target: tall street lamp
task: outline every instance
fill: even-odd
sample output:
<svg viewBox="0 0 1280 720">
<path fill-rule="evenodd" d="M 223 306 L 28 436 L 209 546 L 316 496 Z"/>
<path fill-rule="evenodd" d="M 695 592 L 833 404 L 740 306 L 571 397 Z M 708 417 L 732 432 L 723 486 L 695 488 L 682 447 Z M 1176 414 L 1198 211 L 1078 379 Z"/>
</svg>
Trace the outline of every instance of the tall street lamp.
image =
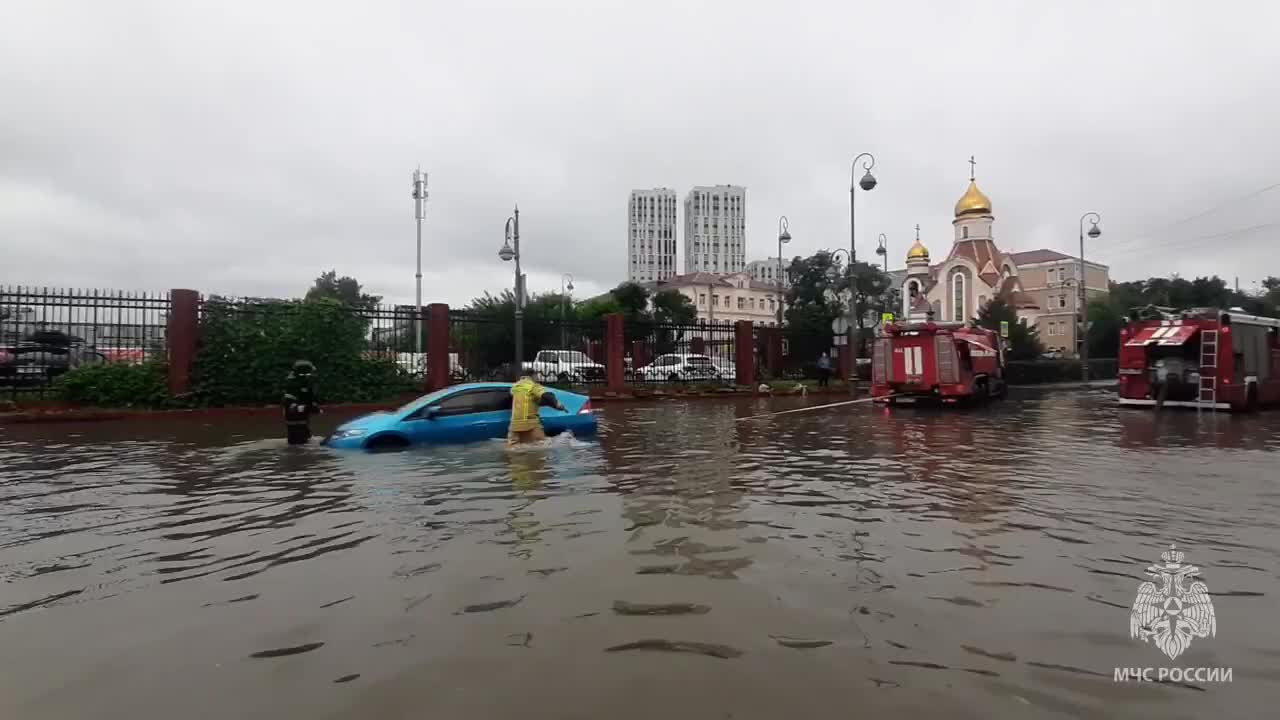
<svg viewBox="0 0 1280 720">
<path fill-rule="evenodd" d="M 507 219 L 505 227 L 505 237 L 504 244 L 499 252 L 499 256 L 504 262 L 514 260 L 515 264 L 514 299 L 515 360 L 514 373 L 518 379 L 523 363 L 523 305 L 524 301 L 523 278 L 520 267 L 519 222 L 518 204 L 514 210 L 513 216 Z"/>
<path fill-rule="evenodd" d="M 412 196 L 415 201 L 415 214 L 417 229 L 416 252 L 416 310 L 414 326 L 415 330 L 415 351 L 420 357 L 423 352 L 422 329 L 422 222 L 425 217 L 424 204 L 428 196 L 427 185 L 427 174 L 417 169 L 413 175 L 413 187 Z"/>
<path fill-rule="evenodd" d="M 1089 378 L 1088 361 L 1088 323 L 1087 319 L 1086 270 L 1084 256 L 1084 238 L 1086 234 L 1083 226 L 1086 219 L 1091 218 L 1091 228 L 1086 232 L 1090 239 L 1097 239 L 1102 234 L 1098 226 L 1100 215 L 1095 212 L 1087 212 L 1081 216 L 1079 223 L 1079 233 L 1080 250 L 1077 306 L 1080 318 L 1079 322 L 1078 341 L 1080 345 L 1081 374 L 1082 382 L 1088 382 Z"/>
<path fill-rule="evenodd" d="M 840 254 L 844 254 L 847 261 L 852 256 L 848 249 L 841 248 L 834 250 L 827 250 L 823 251 L 830 257 L 830 264 L 826 272 L 827 278 L 833 283 L 837 282 L 840 278 L 841 274 L 836 268 L 835 264 Z M 846 268 L 846 274 L 852 270 L 851 265 Z M 852 284 L 851 282 L 850 289 L 852 296 Z M 850 322 L 852 318 L 852 312 L 850 312 Z M 856 359 L 854 371 L 856 375 Z M 853 307 L 852 300 L 849 307 Z"/>
<path fill-rule="evenodd" d="M 883 260 L 884 273 L 888 274 L 887 253 L 887 238 L 885 233 L 880 233 L 878 237 L 878 246 L 876 250 L 876 254 L 882 256 Z"/>
<path fill-rule="evenodd" d="M 869 153 L 862 153 L 855 157 L 851 166 L 850 207 L 850 256 L 851 288 L 849 310 L 849 333 L 853 362 L 851 384 L 856 394 L 857 362 L 859 354 L 855 304 L 856 300 L 856 277 L 853 273 L 853 267 L 856 263 L 856 239 L 855 200 L 856 190 L 859 186 L 865 191 L 870 191 L 876 186 L 877 182 L 871 171 L 875 164 L 875 157 Z M 868 160 L 862 164 L 864 174 L 860 180 L 854 182 L 859 161 L 864 157 Z"/>
<path fill-rule="evenodd" d="M 780 216 L 779 221 L 778 248 L 778 272 L 777 276 L 778 296 L 777 321 L 778 327 L 782 327 L 784 318 L 783 311 L 784 274 L 783 265 L 782 246 L 791 241 L 791 236 L 788 229 L 788 219 L 784 216 Z"/>
<path fill-rule="evenodd" d="M 572 292 L 574 288 L 573 283 L 573 276 L 568 273 L 562 274 L 561 309 L 561 349 L 567 349 L 566 340 L 566 327 L 565 329 L 566 318 L 567 296 L 566 291 Z"/>
</svg>

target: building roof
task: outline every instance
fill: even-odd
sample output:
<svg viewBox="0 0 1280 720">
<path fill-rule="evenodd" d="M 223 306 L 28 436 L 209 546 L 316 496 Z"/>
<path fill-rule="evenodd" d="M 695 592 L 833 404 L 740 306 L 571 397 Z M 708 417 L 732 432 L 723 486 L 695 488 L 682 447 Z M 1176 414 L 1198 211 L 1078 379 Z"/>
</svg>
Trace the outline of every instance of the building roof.
<svg viewBox="0 0 1280 720">
<path fill-rule="evenodd" d="M 1016 265 L 1023 265 L 1066 260 L 1075 260 L 1072 256 L 1066 255 L 1059 252 L 1047 249 L 1038 249 L 1029 251 L 1010 253 L 1009 256 Z"/>
<path fill-rule="evenodd" d="M 776 292 L 780 289 L 776 284 L 767 283 L 756 280 L 745 272 L 727 274 L 704 272 L 695 272 L 674 276 L 665 280 L 645 285 L 651 289 L 667 287 L 713 286 L 729 289 L 737 289 L 736 285 L 728 279 L 732 277 L 740 277 L 745 282 L 743 289 L 752 289 Z"/>
<path fill-rule="evenodd" d="M 991 239 L 972 239 L 957 241 L 954 245 L 948 259 L 958 256 L 968 259 L 977 267 L 981 278 L 988 286 L 994 287 L 999 281 L 999 271 L 994 261 L 1001 259 L 1001 254 Z"/>
</svg>

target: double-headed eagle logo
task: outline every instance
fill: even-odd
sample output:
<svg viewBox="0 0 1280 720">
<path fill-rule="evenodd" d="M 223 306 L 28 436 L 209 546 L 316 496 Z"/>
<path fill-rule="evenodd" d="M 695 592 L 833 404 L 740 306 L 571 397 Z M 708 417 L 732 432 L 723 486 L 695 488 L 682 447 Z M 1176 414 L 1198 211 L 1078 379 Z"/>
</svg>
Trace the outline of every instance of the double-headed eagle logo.
<svg viewBox="0 0 1280 720">
<path fill-rule="evenodd" d="M 1185 555 L 1172 544 L 1169 550 L 1161 554 L 1161 562 L 1148 567 L 1145 573 L 1155 581 L 1143 582 L 1139 587 L 1130 618 L 1130 635 L 1145 642 L 1150 641 L 1171 659 L 1175 659 L 1188 648 L 1195 637 L 1204 638 L 1216 635 L 1216 617 L 1206 584 L 1196 579 L 1201 570 L 1193 565 L 1181 563 Z"/>
</svg>

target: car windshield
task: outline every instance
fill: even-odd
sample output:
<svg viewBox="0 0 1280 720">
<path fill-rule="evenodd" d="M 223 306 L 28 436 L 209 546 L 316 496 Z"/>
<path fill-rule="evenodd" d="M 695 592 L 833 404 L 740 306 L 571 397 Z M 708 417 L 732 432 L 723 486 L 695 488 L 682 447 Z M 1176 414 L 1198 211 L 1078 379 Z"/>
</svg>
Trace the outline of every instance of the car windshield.
<svg viewBox="0 0 1280 720">
<path fill-rule="evenodd" d="M 590 358 L 580 351 L 565 351 L 559 353 L 560 359 L 565 362 L 580 363 L 587 363 L 591 362 Z"/>
</svg>

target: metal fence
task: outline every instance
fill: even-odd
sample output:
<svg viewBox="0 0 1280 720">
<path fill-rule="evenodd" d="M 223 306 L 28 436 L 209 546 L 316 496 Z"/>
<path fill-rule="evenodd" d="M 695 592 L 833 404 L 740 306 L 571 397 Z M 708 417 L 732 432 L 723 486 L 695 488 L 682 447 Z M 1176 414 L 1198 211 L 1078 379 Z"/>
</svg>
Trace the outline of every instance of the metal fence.
<svg viewBox="0 0 1280 720">
<path fill-rule="evenodd" d="M 374 305 L 370 306 L 345 306 L 341 309 L 351 317 L 361 321 L 365 357 L 377 357 L 392 360 L 407 374 L 419 378 L 425 375 L 427 364 L 426 349 L 429 345 L 428 324 L 421 321 L 421 352 L 418 351 L 418 313 L 414 305 Z M 203 325 L 214 311 L 256 327 L 261 333 L 297 334 L 300 329 L 291 329 L 282 324 L 296 317 L 307 308 L 303 301 L 265 298 L 211 295 L 201 297 L 199 305 L 200 320 Z M 309 342 L 317 338 L 297 338 Z"/>
<path fill-rule="evenodd" d="M 671 324 L 652 322 L 627 323 L 624 347 L 624 366 L 628 382 L 638 384 L 663 383 L 736 383 L 735 327 L 731 322 L 701 322 L 694 324 Z"/>
<path fill-rule="evenodd" d="M 604 321 L 566 321 L 526 318 L 522 321 L 523 359 L 518 369 L 515 362 L 515 327 L 513 317 L 490 316 L 459 310 L 450 312 L 450 375 L 452 381 L 502 381 L 514 379 L 521 373 L 528 373 L 542 382 L 570 386 L 602 385 L 606 382 L 607 350 Z"/>
<path fill-rule="evenodd" d="M 4 286 L 0 288 L 0 395 L 15 399 L 30 397 L 45 398 L 56 379 L 71 369 L 84 365 L 116 362 L 138 364 L 150 359 L 164 359 L 167 353 L 167 326 L 170 301 L 167 293 L 158 293 L 65 289 L 42 287 Z"/>
</svg>

